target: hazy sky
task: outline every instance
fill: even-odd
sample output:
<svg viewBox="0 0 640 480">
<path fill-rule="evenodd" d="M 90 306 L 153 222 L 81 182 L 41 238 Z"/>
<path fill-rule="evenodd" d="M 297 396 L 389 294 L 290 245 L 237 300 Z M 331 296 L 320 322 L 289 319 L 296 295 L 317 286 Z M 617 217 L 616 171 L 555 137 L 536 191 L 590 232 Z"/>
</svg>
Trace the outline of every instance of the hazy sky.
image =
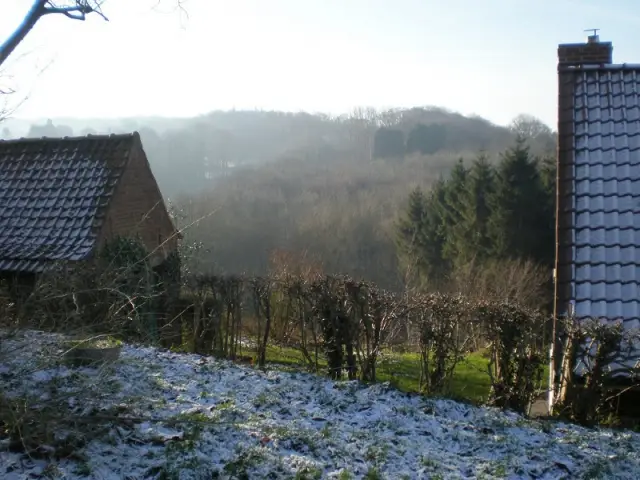
<svg viewBox="0 0 640 480">
<path fill-rule="evenodd" d="M 530 113 L 556 126 L 556 44 L 585 41 L 585 28 L 601 28 L 600 39 L 614 41 L 614 63 L 640 63 L 640 11 L 638 0 L 187 0 L 188 19 L 172 9 L 172 0 L 160 0 L 160 10 L 152 8 L 158 0 L 105 0 L 103 10 L 110 22 L 93 15 L 85 23 L 53 15 L 40 21 L 5 69 L 3 82 L 18 87 L 20 96 L 30 95 L 15 115 L 19 117 L 108 117 L 141 115 L 192 116 L 215 109 L 250 108 L 343 113 L 356 106 L 399 107 L 434 104 L 467 114 L 478 114 L 503 125 L 520 112 Z M 3 0 L 0 18 L 0 37 L 4 38 L 17 26 L 32 0 Z"/>
</svg>

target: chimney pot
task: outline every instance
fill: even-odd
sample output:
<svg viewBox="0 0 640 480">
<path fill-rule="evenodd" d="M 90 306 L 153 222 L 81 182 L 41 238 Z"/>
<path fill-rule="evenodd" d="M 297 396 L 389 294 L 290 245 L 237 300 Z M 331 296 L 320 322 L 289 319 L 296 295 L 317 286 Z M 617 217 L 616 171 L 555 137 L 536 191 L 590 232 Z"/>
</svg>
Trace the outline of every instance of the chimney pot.
<svg viewBox="0 0 640 480">
<path fill-rule="evenodd" d="M 587 43 L 597 43 L 599 42 L 599 38 L 598 33 L 599 29 L 595 28 L 594 28 L 583 30 L 586 32 L 593 32 L 587 38 Z"/>
</svg>

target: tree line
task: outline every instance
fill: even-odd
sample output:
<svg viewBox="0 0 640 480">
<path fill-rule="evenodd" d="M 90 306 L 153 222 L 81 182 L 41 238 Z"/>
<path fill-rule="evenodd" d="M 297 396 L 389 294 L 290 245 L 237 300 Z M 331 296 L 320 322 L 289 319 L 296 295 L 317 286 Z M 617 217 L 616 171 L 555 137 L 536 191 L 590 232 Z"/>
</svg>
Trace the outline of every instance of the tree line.
<svg viewBox="0 0 640 480">
<path fill-rule="evenodd" d="M 441 150 L 445 147 L 447 138 L 447 128 L 441 124 L 436 124 L 426 125 L 422 123 L 417 123 L 409 132 L 405 140 L 405 134 L 401 129 L 385 127 L 381 127 L 376 130 L 374 137 L 374 141 L 373 154 L 374 158 L 402 158 L 406 155 L 418 153 L 423 154 L 433 154 Z"/>
<path fill-rule="evenodd" d="M 153 171 L 164 195 L 183 214 L 179 225 L 185 228 L 185 243 L 202 245 L 194 265 L 202 273 L 264 275 L 268 270 L 270 254 L 277 249 L 303 253 L 321 265 L 327 274 L 344 274 L 374 282 L 384 288 L 398 290 L 404 288 L 407 267 L 404 254 L 398 255 L 396 217 L 406 214 L 402 208 L 410 191 L 418 184 L 424 197 L 440 192 L 442 184 L 450 184 L 458 176 L 480 176 L 476 189 L 482 188 L 482 172 L 476 172 L 469 162 L 475 156 L 483 156 L 492 176 L 501 153 L 513 145 L 518 134 L 526 138 L 527 158 L 541 162 L 554 140 L 554 134 L 541 122 L 524 116 L 515 120 L 509 128 L 493 125 L 483 119 L 467 117 L 438 108 L 415 108 L 406 110 L 378 111 L 363 109 L 342 117 L 276 112 L 216 112 L 180 123 L 155 123 L 132 119 L 111 125 L 66 120 L 30 125 L 29 137 L 106 133 L 139 130 Z M 386 130 L 401 131 L 403 159 L 376 158 L 376 139 Z M 434 236 L 436 245 L 445 237 L 464 237 L 462 226 Z M 457 256 L 449 238 L 442 264 Z M 460 213 L 455 210 L 447 213 L 450 224 Z M 461 157 L 465 159 L 461 173 L 458 163 Z M 450 192 L 447 201 L 451 203 L 456 193 Z M 476 213 L 482 217 L 481 205 Z"/>
<path fill-rule="evenodd" d="M 151 118 L 131 118 L 114 120 L 86 119 L 51 119 L 32 123 L 10 121 L 4 124 L 0 134 L 4 139 L 15 138 L 61 137 L 79 135 L 139 132 L 152 169 L 164 196 L 172 199 L 187 194 L 192 197 L 215 188 L 236 172 L 290 160 L 318 164 L 325 168 L 332 168 L 340 164 L 363 164 L 379 160 L 397 163 L 406 162 L 417 156 L 457 154 L 466 155 L 481 149 L 494 154 L 508 147 L 514 140 L 517 133 L 525 134 L 535 152 L 545 151 L 553 142 L 553 133 L 537 119 L 517 117 L 509 128 L 495 125 L 481 118 L 468 117 L 436 107 L 381 110 L 361 108 L 340 116 L 270 111 L 220 111 L 189 119 Z M 259 170 L 251 175 L 262 175 Z"/>
<path fill-rule="evenodd" d="M 496 164 L 492 164 L 486 154 L 480 152 L 469 166 L 461 159 L 456 163 L 448 177 L 442 177 L 428 190 L 418 187 L 411 192 L 396 227 L 396 242 L 403 267 L 411 271 L 414 280 L 439 287 L 455 273 L 471 264 L 481 266 L 491 261 L 526 260 L 551 268 L 554 257 L 554 219 L 555 163 L 550 155 L 540 157 L 532 155 L 524 137 L 519 137 L 513 146 L 505 151 Z"/>
</svg>

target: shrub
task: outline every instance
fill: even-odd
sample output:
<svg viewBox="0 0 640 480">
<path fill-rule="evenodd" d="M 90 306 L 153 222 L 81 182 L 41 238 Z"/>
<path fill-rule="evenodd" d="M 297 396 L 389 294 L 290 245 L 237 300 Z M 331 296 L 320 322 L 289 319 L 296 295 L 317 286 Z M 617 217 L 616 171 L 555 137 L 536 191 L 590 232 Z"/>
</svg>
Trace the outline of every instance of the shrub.
<svg viewBox="0 0 640 480">
<path fill-rule="evenodd" d="M 129 339 L 154 341 L 157 337 L 157 326 L 154 321 L 153 300 L 158 294 L 155 279 L 147 260 L 147 254 L 141 242 L 135 239 L 118 238 L 106 244 L 94 261 L 69 264 L 59 264 L 41 274 L 30 297 L 26 300 L 22 315 L 25 325 L 52 330 L 83 333 L 114 333 Z"/>
<path fill-rule="evenodd" d="M 421 373 L 420 385 L 425 393 L 434 394 L 443 394 L 449 385 L 456 367 L 467 352 L 467 344 L 470 337 L 463 333 L 463 325 L 469 319 L 470 305 L 466 299 L 459 295 L 437 294 L 430 294 L 415 297 L 411 310 L 412 319 L 420 333 Z"/>
<path fill-rule="evenodd" d="M 565 322 L 566 344 L 560 360 L 563 374 L 561 379 L 562 389 L 565 394 L 557 407 L 557 411 L 582 424 L 591 425 L 609 418 L 616 413 L 615 403 L 621 392 L 611 393 L 616 386 L 621 384 L 625 387 L 622 391 L 637 387 L 640 368 L 637 364 L 637 346 L 640 339 L 640 334 L 637 330 L 625 329 L 622 322 L 612 322 L 590 319 L 579 321 L 570 319 Z"/>
<path fill-rule="evenodd" d="M 475 306 L 475 315 L 482 327 L 483 333 L 489 342 L 489 360 L 488 371 L 491 383 L 491 396 L 490 401 L 493 405 L 503 408 L 510 408 L 523 413 L 527 411 L 540 387 L 542 379 L 544 358 L 542 340 L 542 333 L 545 319 L 540 313 L 513 303 L 482 301 Z"/>
</svg>

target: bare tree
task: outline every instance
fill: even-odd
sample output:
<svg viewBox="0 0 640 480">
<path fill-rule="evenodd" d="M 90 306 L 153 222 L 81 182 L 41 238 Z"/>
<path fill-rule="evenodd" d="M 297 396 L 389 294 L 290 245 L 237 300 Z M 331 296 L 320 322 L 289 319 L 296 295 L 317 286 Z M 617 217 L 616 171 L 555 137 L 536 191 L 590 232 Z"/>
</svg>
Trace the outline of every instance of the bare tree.
<svg viewBox="0 0 640 480">
<path fill-rule="evenodd" d="M 0 123 L 12 116 L 28 99 L 31 94 L 12 85 L 16 84 L 14 76 L 2 66 L 0 66 Z M 41 75 L 51 65 L 51 61 L 37 71 L 37 75 Z"/>
<path fill-rule="evenodd" d="M 9 116 L 10 112 L 10 108 L 6 99 L 8 94 L 13 93 L 13 88 L 5 86 L 1 83 L 0 84 L 0 123 Z M 0 81 L 3 79 L 0 76 Z"/>
<path fill-rule="evenodd" d="M 106 20 L 108 19 L 101 13 L 101 6 L 104 0 L 79 0 L 56 2 L 52 0 L 33 0 L 31 7 L 20 24 L 14 31 L 0 46 L 0 66 L 4 63 L 17 47 L 26 37 L 28 33 L 32 30 L 39 20 L 48 15 L 63 15 L 71 19 L 78 20 L 85 20 L 86 16 L 92 13 L 102 16 Z"/>
<path fill-rule="evenodd" d="M 9 100 L 16 92 L 14 88 L 10 85 L 10 76 L 0 68 L 0 123 L 7 119 L 14 112 L 17 107 L 11 104 Z"/>
<path fill-rule="evenodd" d="M 88 15 L 93 14 L 100 16 L 105 20 L 109 20 L 103 13 L 101 8 L 105 0 L 32 0 L 32 4 L 22 21 L 14 31 L 4 42 L 0 44 L 0 67 L 7 60 L 12 53 L 39 21 L 46 16 L 51 15 L 63 15 L 71 19 L 76 20 L 84 21 Z M 182 5 L 183 0 L 176 0 L 177 8 L 184 12 Z"/>
<path fill-rule="evenodd" d="M 513 119 L 509 126 L 510 130 L 517 134 L 529 139 L 537 138 L 542 135 L 551 135 L 552 131 L 548 126 L 534 116 L 526 114 L 521 114 Z"/>
<path fill-rule="evenodd" d="M 343 117 L 343 121 L 348 129 L 349 140 L 352 144 L 355 150 L 355 154 L 363 161 L 370 161 L 373 156 L 373 137 L 376 129 L 379 125 L 380 120 L 379 114 L 374 107 L 357 107 Z"/>
</svg>

